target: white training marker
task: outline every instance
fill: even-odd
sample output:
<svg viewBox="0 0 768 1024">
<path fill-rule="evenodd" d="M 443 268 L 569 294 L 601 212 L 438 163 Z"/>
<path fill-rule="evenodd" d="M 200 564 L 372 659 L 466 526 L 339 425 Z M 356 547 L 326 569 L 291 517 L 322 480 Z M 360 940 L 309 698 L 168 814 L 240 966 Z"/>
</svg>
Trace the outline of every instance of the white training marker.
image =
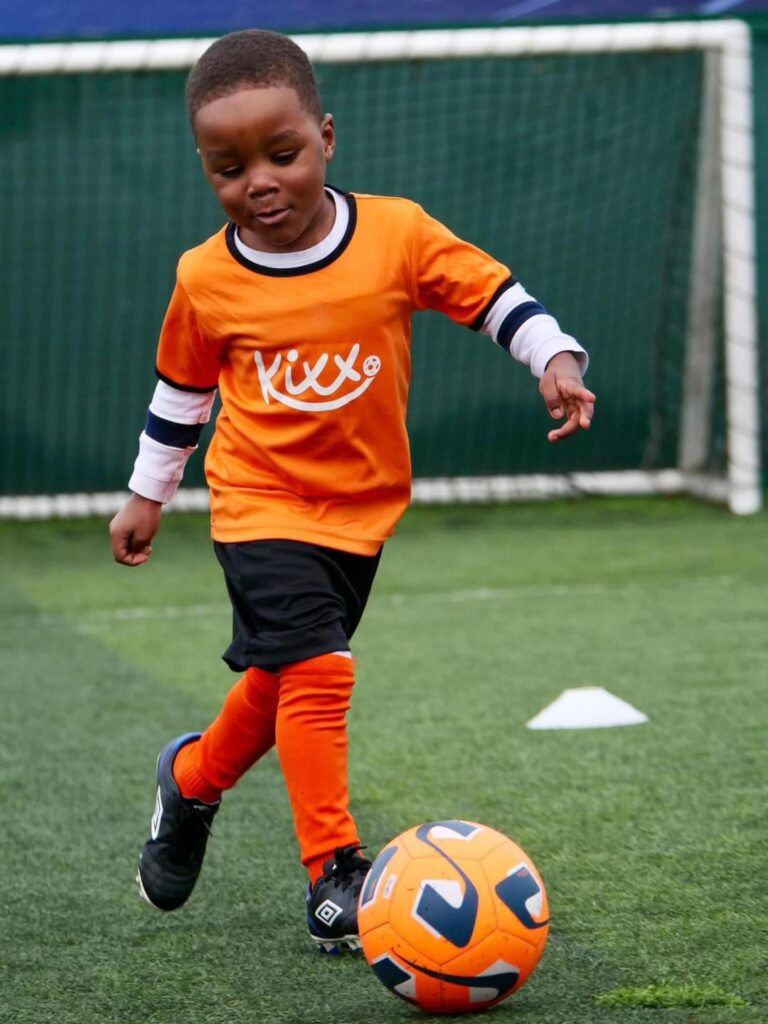
<svg viewBox="0 0 768 1024">
<path fill-rule="evenodd" d="M 610 693 L 602 687 L 583 687 L 564 690 L 562 694 L 527 723 L 528 729 L 539 730 L 606 728 L 637 724 L 648 721 L 648 717 L 630 704 Z"/>
</svg>

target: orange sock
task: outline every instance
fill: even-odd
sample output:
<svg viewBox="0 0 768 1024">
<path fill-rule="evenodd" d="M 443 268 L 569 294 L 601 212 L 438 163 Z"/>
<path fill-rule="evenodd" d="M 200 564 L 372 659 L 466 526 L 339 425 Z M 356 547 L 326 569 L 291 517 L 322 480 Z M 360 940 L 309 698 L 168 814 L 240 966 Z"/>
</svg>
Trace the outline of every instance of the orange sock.
<svg viewBox="0 0 768 1024">
<path fill-rule="evenodd" d="M 275 720 L 278 702 L 278 676 L 256 668 L 250 668 L 229 692 L 219 715 L 203 734 L 200 740 L 182 747 L 175 759 L 172 773 L 184 798 L 193 798 L 212 804 L 220 798 L 222 791 L 231 788 L 248 769 L 275 744 Z"/>
<path fill-rule="evenodd" d="M 354 670 L 352 658 L 335 652 L 284 667 L 280 673 L 280 693 L 276 725 L 276 743 L 293 811 L 295 827 L 302 859 L 313 883 L 322 873 L 324 861 L 332 855 L 335 848 L 359 842 L 357 828 L 350 814 L 347 777 L 347 741 L 346 714 L 354 681 Z"/>
</svg>

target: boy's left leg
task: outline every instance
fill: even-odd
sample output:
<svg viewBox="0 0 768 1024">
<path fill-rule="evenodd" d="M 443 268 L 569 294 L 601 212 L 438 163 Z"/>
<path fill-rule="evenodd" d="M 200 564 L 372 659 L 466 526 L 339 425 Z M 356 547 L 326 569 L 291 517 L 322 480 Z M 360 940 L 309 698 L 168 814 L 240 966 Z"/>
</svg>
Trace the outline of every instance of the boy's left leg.
<svg viewBox="0 0 768 1024">
<path fill-rule="evenodd" d="M 291 803 L 302 862 L 313 883 L 322 873 L 324 863 L 337 847 L 359 844 L 358 830 L 349 810 L 347 771 L 348 742 L 346 717 L 354 681 L 354 665 L 348 653 L 329 653 L 284 667 L 280 674 L 280 692 L 276 724 L 276 744 Z"/>
<path fill-rule="evenodd" d="M 307 897 L 308 922 L 311 935 L 321 948 L 332 952 L 342 948 L 359 948 L 357 921 L 357 899 L 371 862 L 359 855 L 360 843 L 357 827 L 350 813 L 347 776 L 347 713 L 354 681 L 354 665 L 349 651 L 342 651 L 322 655 L 283 667 L 280 674 L 280 692 L 276 725 L 276 743 L 292 807 L 302 861 L 310 876 Z"/>
</svg>

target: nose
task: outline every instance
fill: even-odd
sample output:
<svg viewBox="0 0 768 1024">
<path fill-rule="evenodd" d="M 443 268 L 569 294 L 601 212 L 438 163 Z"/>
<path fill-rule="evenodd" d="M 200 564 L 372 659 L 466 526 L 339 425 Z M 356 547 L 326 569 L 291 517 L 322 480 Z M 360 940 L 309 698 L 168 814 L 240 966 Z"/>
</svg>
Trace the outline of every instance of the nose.
<svg viewBox="0 0 768 1024">
<path fill-rule="evenodd" d="M 249 198 L 261 197 L 272 194 L 278 191 L 278 187 L 270 168 L 266 165 L 260 163 L 249 171 L 247 187 Z"/>
</svg>

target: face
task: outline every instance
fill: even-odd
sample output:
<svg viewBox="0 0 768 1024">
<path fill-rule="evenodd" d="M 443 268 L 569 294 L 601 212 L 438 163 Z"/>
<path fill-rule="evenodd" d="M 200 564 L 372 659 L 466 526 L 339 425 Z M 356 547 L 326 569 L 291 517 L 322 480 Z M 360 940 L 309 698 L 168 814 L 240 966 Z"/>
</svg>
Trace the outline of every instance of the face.
<svg viewBox="0 0 768 1024">
<path fill-rule="evenodd" d="M 238 226 L 241 239 L 247 245 L 260 251 L 279 252 L 301 251 L 320 242 L 332 228 L 335 214 L 334 203 L 324 190 L 325 169 L 333 154 L 335 139 L 333 120 L 328 114 L 320 122 L 303 108 L 296 91 L 291 87 L 275 86 L 260 88 L 246 88 L 211 102 L 198 109 L 193 125 L 204 172 L 227 216 Z"/>
</svg>

